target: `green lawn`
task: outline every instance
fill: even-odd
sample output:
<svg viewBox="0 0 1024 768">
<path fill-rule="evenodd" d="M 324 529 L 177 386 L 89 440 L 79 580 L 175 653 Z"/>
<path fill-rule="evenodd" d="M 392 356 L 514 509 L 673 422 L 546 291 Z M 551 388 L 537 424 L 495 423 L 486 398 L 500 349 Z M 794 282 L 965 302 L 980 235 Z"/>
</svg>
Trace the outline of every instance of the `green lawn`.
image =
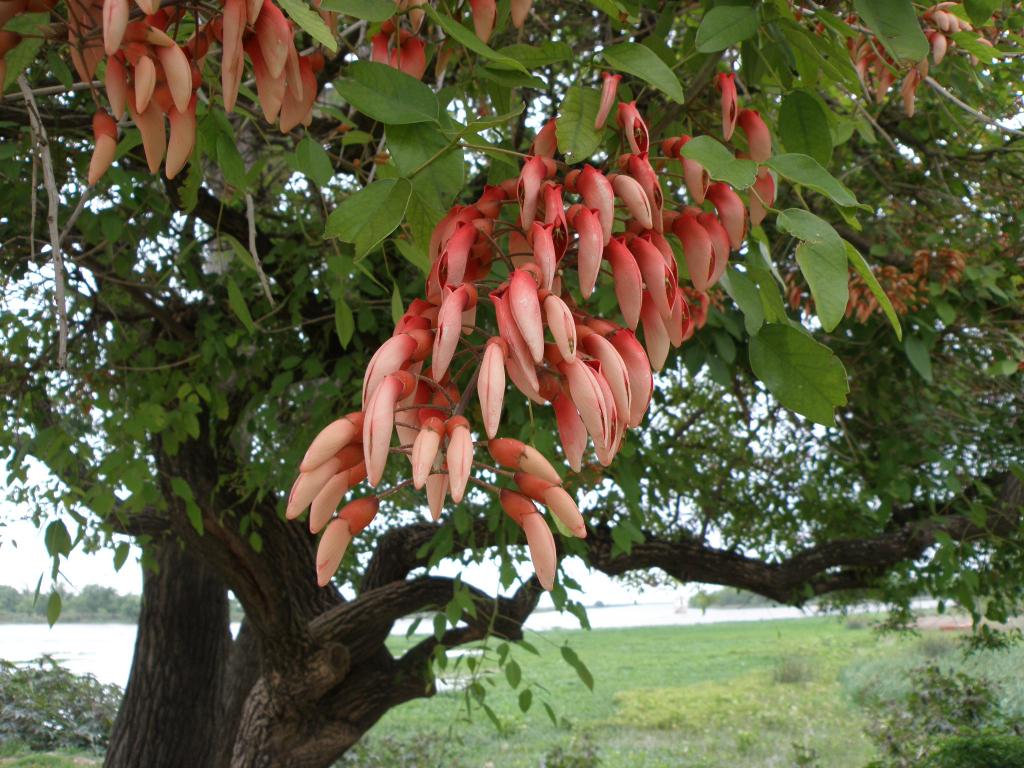
<svg viewBox="0 0 1024 768">
<path fill-rule="evenodd" d="M 534 633 L 527 637 L 541 652 L 540 657 L 516 648 L 511 653 L 522 669 L 521 687 L 533 688 L 533 707 L 523 716 L 517 707 L 518 696 L 491 663 L 484 665 L 482 679 L 492 681 L 486 699 L 504 725 L 500 731 L 478 709 L 467 723 L 463 694 L 449 692 L 393 710 L 369 733 L 366 756 L 357 762 L 371 766 L 381 750 L 415 756 L 407 765 L 535 767 L 554 750 L 582 754 L 594 747 L 606 768 L 775 766 L 814 765 L 861 768 L 873 757 L 873 747 L 863 734 L 865 714 L 854 699 L 849 670 L 887 656 L 916 655 L 917 639 L 882 637 L 867 629 L 850 629 L 836 617 L 793 620 L 656 628 Z M 595 676 L 594 691 L 588 691 L 558 649 L 567 641 Z M 554 726 L 540 703 L 549 700 L 564 723 Z"/>
</svg>

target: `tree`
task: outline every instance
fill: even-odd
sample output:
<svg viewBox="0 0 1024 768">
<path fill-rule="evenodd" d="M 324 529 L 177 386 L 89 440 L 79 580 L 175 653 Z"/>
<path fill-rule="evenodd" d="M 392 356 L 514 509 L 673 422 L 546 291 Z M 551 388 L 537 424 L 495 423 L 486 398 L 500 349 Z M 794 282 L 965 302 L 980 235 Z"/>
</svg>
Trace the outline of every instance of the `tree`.
<svg viewBox="0 0 1024 768">
<path fill-rule="evenodd" d="M 509 197 L 521 174 L 557 172 L 570 202 L 583 181 L 571 173 L 590 157 L 606 179 L 625 158 L 618 196 L 636 226 L 663 197 L 683 302 L 668 308 L 681 325 L 643 328 L 645 353 L 659 359 L 668 340 L 693 333 L 658 376 L 650 416 L 606 469 L 591 457 L 563 482 L 586 512 L 587 538 L 556 536 L 559 557 L 580 557 L 610 575 L 719 583 L 797 605 L 813 596 L 884 598 L 900 612 L 922 590 L 996 620 L 1019 608 L 1021 592 L 1021 202 L 1020 132 L 988 115 L 1012 115 L 1020 81 L 1018 7 L 984 1 L 917 12 L 909 2 L 718 4 L 513 4 L 464 6 L 323 2 L 320 16 L 293 0 L 275 7 L 168 5 L 148 18 L 111 0 L 106 4 L 18 5 L 7 23 L 4 122 L 3 178 L 3 444 L 16 498 L 46 530 L 55 570 L 72 547 L 141 542 L 147 568 L 135 662 L 107 764 L 174 765 L 183 751 L 200 764 L 329 766 L 390 708 L 433 692 L 433 670 L 450 647 L 493 639 L 516 641 L 542 590 L 538 579 L 517 577 L 522 537 L 491 495 L 474 492 L 437 522 L 423 522 L 423 497 L 399 483 L 409 470 L 394 458 L 383 473 L 383 513 L 351 543 L 333 583 L 316 585 L 314 537 L 285 517 L 285 495 L 308 442 L 325 424 L 359 408 L 363 376 L 374 354 L 416 302 L 437 263 L 431 240 L 451 205 L 486 201 L 494 184 L 526 220 L 531 193 Z M 533 406 L 507 388 L 500 431 L 555 459 L 563 451 L 549 408 Z M 606 253 L 615 278 L 602 277 L 584 311 L 597 322 L 631 323 L 630 262 Z M 489 558 L 501 564 L 506 593 L 490 596 L 460 580 L 430 574 L 438 561 Z M 435 632 L 396 657 L 384 643 L 397 618 L 433 612 Z M 585 223 L 576 211 L 563 288 L 575 297 Z M 246 610 L 238 639 L 228 635 L 227 589 Z M 557 606 L 585 615 L 556 574 L 550 591 Z M 482 435 L 475 397 L 465 415 Z M 620 412 L 597 400 L 601 424 Z M 50 472 L 44 482 L 28 482 L 35 465 Z M 602 130 L 598 110 L 619 102 Z M 453 383 L 472 394 L 468 368 Z M 497 258 L 492 288 L 507 274 Z M 709 202 L 691 211 L 713 179 Z"/>
</svg>

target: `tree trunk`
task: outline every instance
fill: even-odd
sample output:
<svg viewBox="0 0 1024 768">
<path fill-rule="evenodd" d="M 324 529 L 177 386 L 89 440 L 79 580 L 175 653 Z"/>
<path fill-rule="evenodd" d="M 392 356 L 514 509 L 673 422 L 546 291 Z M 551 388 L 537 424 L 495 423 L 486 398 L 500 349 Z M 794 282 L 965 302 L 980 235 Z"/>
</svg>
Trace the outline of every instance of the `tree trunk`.
<svg viewBox="0 0 1024 768">
<path fill-rule="evenodd" d="M 199 559 L 185 552 L 176 540 L 166 540 L 152 547 L 157 568 L 145 572 L 135 651 L 128 686 L 114 726 L 104 766 L 110 768 L 216 768 L 221 739 L 225 738 L 219 727 L 223 705 L 222 691 L 231 643 L 227 595 L 222 581 Z"/>
</svg>

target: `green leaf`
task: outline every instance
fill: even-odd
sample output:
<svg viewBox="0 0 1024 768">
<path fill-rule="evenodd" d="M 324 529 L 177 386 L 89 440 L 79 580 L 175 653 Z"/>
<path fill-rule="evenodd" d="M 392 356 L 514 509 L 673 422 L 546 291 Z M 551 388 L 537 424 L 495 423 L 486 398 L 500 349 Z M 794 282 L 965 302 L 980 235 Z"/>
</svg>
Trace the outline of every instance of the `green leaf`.
<svg viewBox="0 0 1024 768">
<path fill-rule="evenodd" d="M 20 13 L 9 19 L 3 27 L 3 30 L 27 36 L 40 36 L 46 31 L 40 28 L 48 24 L 50 16 L 49 12 L 37 12 L 33 13 Z"/>
<path fill-rule="evenodd" d="M 765 317 L 759 289 L 752 279 L 746 274 L 737 270 L 734 266 L 730 266 L 720 280 L 722 286 L 744 314 L 744 322 L 747 333 L 751 336 L 755 335 L 763 325 Z"/>
<path fill-rule="evenodd" d="M 984 25 L 991 17 L 994 11 L 1002 5 L 1002 0 L 964 0 L 963 5 L 971 21 L 976 25 Z"/>
<path fill-rule="evenodd" d="M 790 234 L 803 241 L 819 243 L 830 243 L 839 238 L 834 228 L 825 220 L 803 209 L 795 208 L 789 208 L 780 212 L 777 218 L 776 225 L 779 231 Z"/>
<path fill-rule="evenodd" d="M 590 157 L 599 147 L 603 132 L 595 129 L 594 124 L 600 104 L 601 95 L 599 91 L 591 87 L 572 86 L 567 91 L 562 103 L 556 126 L 558 148 L 566 157 L 567 162 L 572 163 L 582 162 Z"/>
<path fill-rule="evenodd" d="M 66 556 L 70 555 L 72 548 L 72 541 L 69 533 L 63 521 L 59 520 L 55 520 L 47 526 L 44 536 L 44 541 L 48 554 L 52 557 L 56 557 L 60 555 Z"/>
<path fill-rule="evenodd" d="M 990 63 L 1001 57 L 1001 52 L 995 48 L 984 44 L 979 41 L 977 32 L 957 32 L 951 36 L 954 42 L 961 48 L 968 53 L 987 63 Z"/>
<path fill-rule="evenodd" d="M 930 384 L 933 383 L 933 374 L 929 352 L 926 343 L 920 336 L 914 335 L 909 335 L 904 338 L 904 351 L 913 368 L 919 373 L 924 380 Z"/>
<path fill-rule="evenodd" d="M 119 572 L 125 563 L 130 552 L 130 545 L 126 542 L 122 542 L 116 547 L 113 558 L 113 564 L 115 572 Z"/>
<path fill-rule="evenodd" d="M 517 60 L 496 51 L 480 40 L 474 32 L 449 16 L 439 13 L 430 5 L 423 5 L 423 9 L 435 24 L 440 27 L 446 34 L 464 47 L 487 59 L 502 65 L 510 69 L 514 69 L 529 75 L 529 71 Z"/>
<path fill-rule="evenodd" d="M 758 27 L 758 14 L 756 8 L 740 5 L 719 5 L 706 12 L 697 31 L 695 43 L 697 51 L 701 53 L 713 53 L 723 50 L 755 35 Z"/>
<path fill-rule="evenodd" d="M 230 308 L 250 334 L 255 333 L 256 327 L 244 297 L 240 289 L 232 277 L 227 277 L 227 284 L 228 300 Z"/>
<path fill-rule="evenodd" d="M 883 290 L 874 273 L 865 259 L 853 245 L 844 240 L 847 256 L 850 262 L 875 297 L 896 333 L 897 339 L 902 340 L 903 336 L 902 327 L 889 297 Z"/>
<path fill-rule="evenodd" d="M 354 316 L 348 303 L 342 298 L 338 298 L 335 303 L 335 327 L 338 338 L 342 348 L 347 349 L 353 335 L 355 328 Z"/>
<path fill-rule="evenodd" d="M 60 594 L 55 590 L 50 593 L 47 605 L 46 613 L 49 626 L 53 627 L 60 615 L 62 607 L 62 600 Z"/>
<path fill-rule="evenodd" d="M 804 242 L 797 246 L 796 253 L 796 260 L 810 288 L 815 304 L 816 311 L 825 331 L 832 331 L 844 318 L 849 299 L 848 269 L 846 249 L 838 234 L 835 239 L 824 243 Z"/>
<path fill-rule="evenodd" d="M 668 66 L 651 50 L 645 46 L 636 43 L 624 42 L 603 50 L 603 58 L 613 69 L 630 74 L 643 80 L 659 90 L 675 102 L 683 103 L 685 99 L 684 93 L 678 78 Z"/>
<path fill-rule="evenodd" d="M 298 169 L 318 186 L 325 186 L 330 180 L 335 172 L 329 156 L 320 143 L 307 136 L 299 142 L 296 148 L 296 160 Z"/>
<path fill-rule="evenodd" d="M 563 42 L 546 41 L 537 45 L 521 44 L 514 44 L 498 49 L 498 53 L 502 56 L 516 60 L 529 70 L 535 69 L 564 61 L 570 61 L 573 57 L 572 47 Z"/>
<path fill-rule="evenodd" d="M 338 52 L 338 43 L 331 31 L 319 14 L 302 0 L 278 0 L 278 4 L 298 26 L 306 32 L 317 42 L 323 45 L 333 53 Z"/>
<path fill-rule="evenodd" d="M 400 290 L 397 283 L 394 283 L 391 298 L 391 313 L 393 322 L 397 325 L 403 316 L 405 309 Z"/>
<path fill-rule="evenodd" d="M 407 261 L 419 269 L 424 275 L 428 275 L 430 270 L 430 262 L 425 252 L 421 251 L 417 246 L 408 240 L 404 239 L 395 239 L 393 242 L 400 253 Z"/>
<path fill-rule="evenodd" d="M 882 43 L 893 57 L 913 62 L 921 61 L 929 54 L 930 46 L 921 28 L 911 0 L 854 0 L 854 8 L 866 25 L 877 34 Z"/>
<path fill-rule="evenodd" d="M 509 684 L 513 689 L 518 687 L 521 681 L 521 669 L 517 662 L 511 659 L 505 666 L 504 669 L 507 680 Z"/>
<path fill-rule="evenodd" d="M 221 132 L 217 134 L 216 151 L 217 161 L 225 180 L 235 189 L 244 191 L 247 187 L 245 164 L 232 135 Z"/>
<path fill-rule="evenodd" d="M 785 95 L 780 108 L 778 127 L 782 142 L 787 152 L 800 153 L 811 157 L 824 166 L 830 162 L 833 149 L 832 137 L 828 117 L 820 101 L 812 95 L 804 91 L 797 90 Z"/>
<path fill-rule="evenodd" d="M 751 339 L 749 350 L 750 363 L 755 374 L 783 406 L 816 422 L 828 426 L 834 425 L 834 407 L 845 404 L 848 390 L 847 374 L 842 364 L 829 348 L 817 342 L 807 333 L 788 324 L 770 324 L 763 327 L 757 335 Z"/>
<path fill-rule="evenodd" d="M 712 179 L 724 181 L 739 189 L 747 188 L 753 184 L 757 174 L 757 164 L 750 160 L 738 159 L 733 156 L 732 152 L 712 137 L 704 135 L 694 138 L 685 144 L 680 154 L 684 157 L 697 161 L 706 169 Z"/>
<path fill-rule="evenodd" d="M 338 238 L 355 246 L 355 259 L 361 259 L 396 229 L 403 219 L 412 191 L 412 184 L 406 179 L 377 180 L 344 200 L 330 215 L 327 222 L 325 236 Z"/>
<path fill-rule="evenodd" d="M 383 123 L 393 125 L 438 121 L 439 107 L 435 94 L 429 87 L 420 81 L 387 65 L 375 62 L 357 61 L 347 67 L 347 77 L 335 82 L 335 87 L 342 98 L 364 114 Z"/>
<path fill-rule="evenodd" d="M 7 52 L 4 58 L 4 63 L 6 67 L 3 85 L 4 90 L 17 80 L 18 76 L 24 72 L 35 59 L 44 41 L 43 37 L 25 37 L 14 48 Z"/>
<path fill-rule="evenodd" d="M 807 155 L 791 153 L 773 156 L 765 164 L 784 178 L 825 195 L 838 205 L 844 207 L 858 206 L 858 200 L 850 190 L 837 180 L 816 161 Z"/>
<path fill-rule="evenodd" d="M 446 211 L 465 184 L 465 164 L 462 150 L 456 146 L 456 140 L 447 138 L 435 125 L 428 123 L 406 125 L 390 126 L 387 131 L 387 144 L 399 173 L 411 179 L 414 190 L 434 207 Z"/>
<path fill-rule="evenodd" d="M 202 536 L 204 529 L 201 511 L 195 501 L 191 488 L 183 478 L 179 477 L 172 477 L 170 481 L 171 487 L 176 496 L 182 499 L 185 504 L 186 514 L 194 529 Z"/>
<path fill-rule="evenodd" d="M 527 688 L 520 692 L 518 700 L 518 705 L 521 711 L 525 714 L 530 708 L 532 704 L 532 691 Z"/>
<path fill-rule="evenodd" d="M 322 0 L 321 5 L 322 10 L 335 12 L 372 22 L 381 22 L 392 17 L 396 12 L 396 4 L 391 0 Z"/>
<path fill-rule="evenodd" d="M 592 691 L 594 686 L 594 680 L 592 674 L 583 662 L 579 658 L 573 649 L 568 646 L 561 646 L 561 653 L 564 660 L 571 666 L 572 666 L 583 683 Z"/>
</svg>

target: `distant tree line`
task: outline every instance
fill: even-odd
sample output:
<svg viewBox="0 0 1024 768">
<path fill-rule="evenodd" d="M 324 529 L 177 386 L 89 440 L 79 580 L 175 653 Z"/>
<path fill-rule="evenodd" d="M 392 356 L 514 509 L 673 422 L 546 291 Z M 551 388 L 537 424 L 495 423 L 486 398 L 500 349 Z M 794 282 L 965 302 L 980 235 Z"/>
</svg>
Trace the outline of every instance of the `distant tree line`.
<svg viewBox="0 0 1024 768">
<path fill-rule="evenodd" d="M 708 592 L 701 590 L 691 597 L 688 602 L 689 607 L 704 610 L 708 608 L 732 608 L 765 607 L 776 606 L 780 604 L 756 593 L 739 589 L 727 588 Z"/>
<path fill-rule="evenodd" d="M 86 585 L 79 591 L 61 590 L 62 606 L 60 622 L 83 622 L 100 623 L 104 622 L 137 623 L 141 598 L 138 594 L 122 594 L 113 588 L 99 585 Z M 34 590 L 29 589 L 21 590 L 0 584 L 0 623 L 41 622 L 46 620 L 46 594 L 38 599 Z M 241 621 L 242 609 L 232 595 L 230 606 L 232 621 Z"/>
</svg>

